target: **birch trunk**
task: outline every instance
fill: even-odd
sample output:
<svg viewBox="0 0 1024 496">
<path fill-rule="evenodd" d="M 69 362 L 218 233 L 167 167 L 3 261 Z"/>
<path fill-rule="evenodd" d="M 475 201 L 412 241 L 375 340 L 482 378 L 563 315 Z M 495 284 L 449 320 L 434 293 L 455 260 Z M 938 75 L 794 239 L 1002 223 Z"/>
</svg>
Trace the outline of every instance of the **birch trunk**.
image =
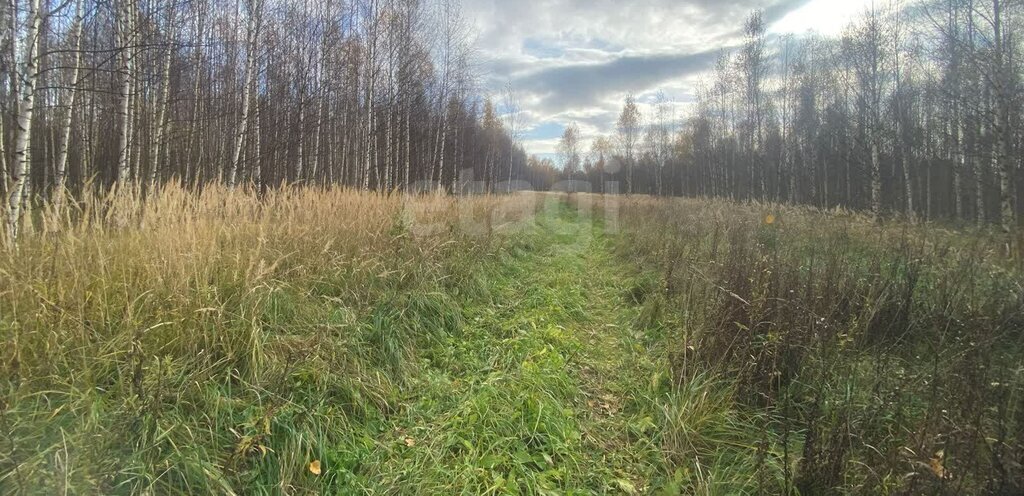
<svg viewBox="0 0 1024 496">
<path fill-rule="evenodd" d="M 198 175 L 196 171 L 199 160 L 197 152 L 201 145 L 199 141 L 199 127 L 200 123 L 199 114 L 201 106 L 200 92 L 202 77 L 202 68 L 205 26 L 205 11 L 197 8 L 197 12 L 195 16 L 195 35 L 196 45 L 192 69 L 195 81 L 192 90 L 193 102 L 189 125 L 188 142 L 184 156 L 186 165 L 183 174 L 183 180 L 190 185 Z"/>
<path fill-rule="evenodd" d="M 170 73 L 173 49 L 170 40 L 172 30 L 174 9 L 170 9 L 169 16 L 165 30 L 166 52 L 164 56 L 161 78 L 160 91 L 156 121 L 156 128 L 151 149 L 151 162 L 149 184 L 149 190 L 154 191 L 159 179 L 161 160 L 161 151 L 165 144 L 167 133 L 167 115 L 169 106 L 170 84 Z"/>
<path fill-rule="evenodd" d="M 8 1 L 0 17 L 0 50 L 4 51 L 0 58 L 11 56 L 16 61 L 16 21 L 13 1 Z M 4 115 L 0 112 L 0 198 L 6 199 L 10 186 L 8 182 L 9 178 L 7 151 L 5 143 L 7 137 L 4 124 Z M 10 75 L 10 93 L 16 95 L 16 75 Z"/>
<path fill-rule="evenodd" d="M 344 93 L 342 96 L 342 112 L 340 162 L 340 178 L 342 182 L 350 184 L 349 171 L 349 162 L 348 158 L 350 153 L 349 145 L 349 141 L 350 132 L 348 124 L 349 112 L 350 105 L 349 104 L 350 99 Z"/>
<path fill-rule="evenodd" d="M 441 124 L 441 133 L 439 147 L 439 172 L 438 183 L 443 187 L 445 175 L 445 159 L 448 130 L 447 104 L 442 104 L 444 105 L 442 113 Z"/>
<path fill-rule="evenodd" d="M 962 179 L 963 171 L 966 170 L 966 153 L 965 146 L 962 142 L 962 136 L 963 125 L 958 105 L 957 103 L 954 112 L 953 122 L 951 126 L 952 144 L 951 149 L 953 156 L 953 185 L 954 215 L 956 219 L 963 219 L 963 192 Z"/>
<path fill-rule="evenodd" d="M 319 71 L 319 78 L 317 96 L 317 107 L 312 148 L 310 175 L 312 181 L 316 182 L 320 165 L 322 124 L 324 119 L 324 105 L 326 97 L 324 72 L 327 70 L 325 64 L 321 58 Z"/>
<path fill-rule="evenodd" d="M 390 193 L 392 189 L 393 175 L 393 164 L 394 136 L 393 128 L 394 118 L 394 85 L 390 70 L 389 70 L 388 93 L 388 107 L 385 126 L 386 130 L 385 149 L 385 184 L 383 189 Z"/>
<path fill-rule="evenodd" d="M 367 126 L 365 139 L 366 141 L 365 147 L 364 164 L 362 164 L 362 189 L 366 190 L 370 190 L 370 172 L 373 168 L 374 148 L 374 79 L 371 75 L 370 84 L 367 93 Z"/>
<path fill-rule="evenodd" d="M 59 217 L 62 213 L 63 205 L 66 193 L 67 160 L 69 153 L 72 123 L 76 105 L 82 56 L 81 49 L 81 34 L 83 18 L 83 0 L 77 0 L 72 34 L 74 41 L 74 61 L 72 65 L 69 87 L 65 92 L 65 100 L 64 107 L 66 112 L 61 130 L 61 135 L 55 165 L 54 192 L 55 196 L 53 206 L 55 214 Z"/>
<path fill-rule="evenodd" d="M 250 176 L 255 187 L 256 191 L 260 191 L 263 183 L 262 178 L 262 143 L 261 106 L 257 96 L 256 101 L 254 117 L 255 126 L 254 147 L 254 154 L 252 160 L 252 166 Z"/>
<path fill-rule="evenodd" d="M 904 150 L 900 152 L 901 157 L 900 159 L 903 169 L 906 216 L 910 222 L 916 222 L 916 213 L 914 203 L 914 197 L 911 167 L 911 159 L 903 146 Z"/>
<path fill-rule="evenodd" d="M 876 131 L 872 130 L 871 133 L 871 188 L 871 212 L 877 223 L 881 221 L 882 202 L 881 165 L 880 167 L 879 147 L 875 138 Z"/>
<path fill-rule="evenodd" d="M 895 126 L 896 137 L 896 152 L 898 164 L 902 170 L 904 191 L 905 215 L 910 222 L 915 222 L 915 215 L 912 178 L 911 165 L 911 159 L 906 142 L 902 135 L 903 130 L 900 125 L 899 120 L 903 110 L 901 102 L 896 104 L 897 122 Z M 897 102 L 902 98 L 902 95 L 896 95 Z"/>
<path fill-rule="evenodd" d="M 1010 139 L 1006 136 L 1010 133 L 1010 116 L 1009 104 L 999 106 L 1000 132 L 997 151 L 1000 164 L 998 168 L 1000 183 L 1000 216 L 1002 230 L 1007 233 L 1011 232 L 1016 223 L 1015 214 L 1013 206 L 1012 182 L 1014 162 L 1011 153 Z"/>
<path fill-rule="evenodd" d="M 987 161 L 982 155 L 984 144 L 991 142 L 993 136 L 998 136 L 999 132 L 997 119 L 989 119 L 988 116 L 995 115 L 997 111 L 993 106 L 993 100 L 989 86 L 978 92 L 982 94 L 980 111 L 982 116 L 980 128 L 974 130 L 974 138 L 975 156 L 971 158 L 971 164 L 974 172 L 975 206 L 975 222 L 978 227 L 983 227 L 987 221 L 987 211 L 985 187 L 986 164 L 994 169 L 998 167 L 999 162 L 998 155 L 998 144 L 994 143 L 989 147 Z"/>
<path fill-rule="evenodd" d="M 410 176 L 411 172 L 411 111 L 411 101 L 407 101 L 404 119 L 404 132 L 405 136 L 404 149 L 404 186 L 407 190 L 411 182 Z"/>
<path fill-rule="evenodd" d="M 368 80 L 367 100 L 366 105 L 367 109 L 365 145 L 364 156 L 363 179 L 362 185 L 363 189 L 369 189 L 371 169 L 373 165 L 374 149 L 375 145 L 373 136 L 374 120 L 374 112 L 373 105 L 375 85 L 374 77 L 368 74 L 369 82 Z"/>
<path fill-rule="evenodd" d="M 7 152 L 5 146 L 6 136 L 3 119 L 0 115 L 0 198 L 5 198 L 9 188 L 8 181 Z"/>
<path fill-rule="evenodd" d="M 305 111 L 304 92 L 300 90 L 298 109 L 298 120 L 297 129 L 298 135 L 296 155 L 294 168 L 295 174 L 295 181 L 300 184 L 304 179 L 304 147 L 305 135 L 304 131 L 305 125 Z"/>
<path fill-rule="evenodd" d="M 1004 37 L 1003 28 L 1003 4 L 1001 0 L 993 0 L 993 22 L 995 46 L 997 115 L 997 142 L 993 157 L 993 167 L 999 173 L 1000 195 L 1000 218 L 1002 230 L 1008 234 L 1016 224 L 1012 193 L 1012 179 L 1014 163 L 1011 153 L 1011 122 L 1010 109 L 1012 103 L 1010 67 L 1008 53 L 1012 53 L 1012 48 Z"/>
<path fill-rule="evenodd" d="M 376 54 L 378 42 L 377 38 L 378 18 L 377 2 L 373 1 L 369 6 L 367 31 L 365 67 L 366 87 L 365 101 L 366 113 L 364 144 L 364 158 L 362 184 L 363 189 L 369 189 L 371 170 L 375 167 L 376 145 L 374 137 L 375 117 L 375 110 L 374 105 L 376 85 Z"/>
<path fill-rule="evenodd" d="M 121 63 L 119 70 L 120 74 L 119 103 L 118 113 L 120 122 L 120 133 L 118 142 L 117 183 L 119 189 L 123 187 L 129 178 L 130 168 L 130 139 L 132 123 L 131 106 L 133 59 L 133 18 L 132 0 L 120 0 L 118 4 L 117 22 L 118 38 Z"/>
<path fill-rule="evenodd" d="M 506 194 L 511 194 L 513 171 L 514 166 L 515 148 L 515 144 L 513 141 L 510 146 L 509 164 L 508 181 L 506 187 Z"/>
<path fill-rule="evenodd" d="M 259 0 L 249 1 L 249 18 L 247 22 L 246 36 L 247 50 L 244 83 L 242 97 L 242 103 L 241 113 L 233 147 L 231 167 L 227 181 L 229 189 L 234 189 L 240 169 L 242 152 L 247 137 L 250 115 L 251 95 L 255 81 L 255 64 L 261 4 Z"/>
<path fill-rule="evenodd" d="M 17 61 L 18 94 L 17 115 L 14 142 L 14 161 L 11 173 L 12 185 L 8 194 L 7 238 L 11 244 L 16 243 L 23 208 L 26 198 L 27 185 L 31 169 L 31 126 L 35 105 L 35 94 L 39 68 L 37 59 L 38 55 L 42 15 L 40 11 L 40 0 L 29 0 L 27 13 L 28 25 L 24 39 L 24 49 L 21 60 Z"/>
</svg>

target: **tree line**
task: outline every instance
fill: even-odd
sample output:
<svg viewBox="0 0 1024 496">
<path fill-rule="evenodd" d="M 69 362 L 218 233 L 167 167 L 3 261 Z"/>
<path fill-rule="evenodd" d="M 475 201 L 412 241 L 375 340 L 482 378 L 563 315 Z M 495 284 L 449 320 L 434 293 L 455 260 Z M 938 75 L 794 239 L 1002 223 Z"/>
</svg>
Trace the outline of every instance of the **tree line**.
<svg viewBox="0 0 1024 496">
<path fill-rule="evenodd" d="M 563 136 L 560 149 L 567 176 L 577 174 L 596 185 L 617 181 L 627 193 L 727 197 L 732 199 L 800 203 L 826 208 L 842 207 L 915 219 L 953 219 L 1012 230 L 1018 223 L 1024 203 L 1024 181 L 1020 172 L 1024 131 L 1022 124 L 1022 46 L 1018 41 L 1024 19 L 1022 3 L 1010 0 L 924 0 L 869 8 L 838 37 L 802 36 L 769 36 L 763 14 L 754 11 L 744 24 L 742 43 L 721 55 L 713 74 L 698 90 L 692 115 L 682 120 L 673 116 L 673 107 L 663 96 L 646 103 L 646 113 L 634 97 L 627 98 L 613 134 L 595 139 L 588 154 L 579 151 L 578 132 L 570 126 Z"/>
<path fill-rule="evenodd" d="M 532 175 L 516 134 L 521 111 L 511 90 L 499 106 L 481 99 L 471 30 L 455 0 L 342 0 L 275 2 L 261 0 L 11 0 L 0 5 L 0 193 L 4 197 L 6 234 L 12 240 L 42 208 L 61 210 L 68 198 L 129 188 L 147 195 L 171 180 L 196 188 L 213 182 L 260 191 L 285 183 L 346 186 L 394 191 L 425 183 L 452 191 L 462 178 L 471 177 L 493 191 L 501 183 Z"/>
</svg>

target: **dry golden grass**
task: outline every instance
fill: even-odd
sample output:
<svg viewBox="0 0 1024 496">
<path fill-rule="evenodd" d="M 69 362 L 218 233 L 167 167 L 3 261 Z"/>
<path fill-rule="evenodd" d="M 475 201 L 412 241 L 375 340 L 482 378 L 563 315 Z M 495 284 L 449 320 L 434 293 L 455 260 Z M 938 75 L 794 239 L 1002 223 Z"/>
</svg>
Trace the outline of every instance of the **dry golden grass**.
<svg viewBox="0 0 1024 496">
<path fill-rule="evenodd" d="M 448 487 L 456 480 L 491 485 L 493 446 L 522 444 L 519 397 L 564 398 L 564 407 L 537 408 L 563 432 L 573 432 L 571 371 L 561 369 L 496 386 L 488 381 L 496 363 L 525 364 L 518 354 L 575 355 L 571 338 L 555 350 L 545 333 L 522 333 L 516 305 L 553 317 L 595 302 L 652 356 L 654 395 L 640 385 L 630 403 L 657 426 L 642 428 L 666 492 L 738 490 L 874 493 L 971 492 L 1020 487 L 1024 432 L 1024 376 L 1020 371 L 1024 317 L 1021 258 L 1002 233 L 890 222 L 880 226 L 861 214 L 719 201 L 571 194 L 523 194 L 503 197 L 393 196 L 333 189 L 280 189 L 263 197 L 213 186 L 196 193 L 171 185 L 144 202 L 136 192 L 85 201 L 61 216 L 36 214 L 41 233 L 23 235 L 17 249 L 0 249 L 0 426 L 0 493 L 94 493 L 227 494 L 314 493 L 341 488 Z M 404 419 L 435 416 L 445 411 L 443 443 L 389 432 Z M 609 487 L 572 451 L 572 480 L 590 488 Z M 581 273 L 606 282 L 614 297 L 571 290 Z M 482 386 L 466 403 L 445 404 L 455 382 Z M 453 455 L 468 439 L 482 439 L 471 462 Z M 465 411 L 499 412 L 465 422 Z M 553 205 L 533 227 L 522 221 Z M 523 461 L 523 474 L 548 477 Z M 614 266 L 621 260 L 637 264 L 639 271 Z M 531 345 L 508 346 L 513 334 Z"/>
<path fill-rule="evenodd" d="M 0 375 L 4 389 L 0 404 L 0 491 L 223 492 L 249 477 L 264 477 L 281 487 L 305 487 L 313 482 L 296 479 L 318 441 L 338 437 L 347 419 L 368 407 L 395 408 L 396 389 L 417 340 L 446 325 L 444 288 L 471 284 L 467 274 L 502 240 L 509 223 L 533 215 L 539 196 L 469 197 L 384 195 L 337 189 L 279 189 L 261 197 L 212 185 L 196 193 L 172 184 L 144 201 L 136 193 L 87 200 L 61 219 L 51 213 L 36 221 L 44 233 L 23 235 L 16 249 L 0 248 Z M 293 415 L 323 415 L 326 425 L 294 419 L 284 424 L 294 448 L 271 467 L 255 470 L 271 418 L 290 408 Z M 323 404 L 328 389 L 352 400 L 347 405 Z"/>
<path fill-rule="evenodd" d="M 1015 241 L 1001 232 L 889 221 L 880 225 L 865 216 L 850 212 L 708 200 L 635 197 L 620 200 L 605 222 L 618 225 L 620 253 L 653 275 L 648 284 L 633 291 L 644 306 L 641 319 L 660 328 L 671 349 L 671 373 L 682 386 L 709 373 L 724 380 L 748 412 L 766 415 L 763 443 L 776 445 L 775 456 L 787 470 L 777 478 L 802 494 L 841 492 L 851 494 L 1009 494 L 1024 487 L 1024 376 L 1019 368 L 1024 351 L 1024 260 Z M 599 200 L 581 195 L 579 202 Z"/>
</svg>

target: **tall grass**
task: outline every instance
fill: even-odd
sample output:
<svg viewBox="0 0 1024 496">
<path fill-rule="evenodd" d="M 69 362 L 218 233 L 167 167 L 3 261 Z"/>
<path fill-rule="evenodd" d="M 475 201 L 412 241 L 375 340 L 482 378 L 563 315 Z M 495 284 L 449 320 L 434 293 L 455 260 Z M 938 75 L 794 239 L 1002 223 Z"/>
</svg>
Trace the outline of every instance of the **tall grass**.
<svg viewBox="0 0 1024 496">
<path fill-rule="evenodd" d="M 670 348 L 670 367 L 679 391 L 710 376 L 721 382 L 709 397 L 736 403 L 736 411 L 760 422 L 766 433 L 764 450 L 751 450 L 746 463 L 768 456 L 776 469 L 770 484 L 782 479 L 788 490 L 805 494 L 960 494 L 971 493 L 1018 494 L 1024 490 L 1024 265 L 1018 246 L 999 233 L 949 230 L 941 226 L 878 225 L 854 214 L 764 205 L 740 205 L 719 201 L 631 198 L 618 205 L 619 249 L 623 256 L 656 275 L 636 293 L 647 321 L 660 321 Z M 707 450 L 687 440 L 691 421 L 666 425 L 666 450 L 684 459 Z M 713 419 L 728 426 L 729 419 Z"/>
<path fill-rule="evenodd" d="M 789 493 L 812 494 L 1018 494 L 1024 487 L 1024 287 L 1020 246 L 995 233 L 893 223 L 882 227 L 854 214 L 725 202 L 570 195 L 581 212 L 596 212 L 597 231 L 573 223 L 591 220 L 560 207 L 527 232 L 513 230 L 545 203 L 565 201 L 563 196 L 462 197 L 382 195 L 331 189 L 279 189 L 262 197 L 216 187 L 194 192 L 173 185 L 144 200 L 135 191 L 78 203 L 62 214 L 39 212 L 33 220 L 39 231 L 0 251 L 0 385 L 0 493 L 209 493 L 216 494 L 342 493 L 391 490 L 525 492 L 577 488 L 695 494 Z M 598 454 L 622 466 L 591 466 L 594 433 L 604 429 L 618 451 Z M 588 403 L 586 387 L 610 387 L 619 394 L 607 415 Z M 607 359 L 605 383 L 598 383 L 583 355 Z M 607 242 L 641 271 L 613 266 Z M 616 351 L 643 365 L 610 360 Z M 575 240 L 584 231 L 616 233 Z"/>
<path fill-rule="evenodd" d="M 41 233 L 23 237 L 17 247 L 0 248 L 0 387 L 0 492 L 63 493 L 268 493 L 328 490 L 338 484 L 339 471 L 320 477 L 306 469 L 311 460 L 339 460 L 366 447 L 366 431 L 379 417 L 399 408 L 402 385 L 414 371 L 418 344 L 457 330 L 461 323 L 452 295 L 481 290 L 473 269 L 502 243 L 501 224 L 533 214 L 534 199 L 526 196 L 461 198 L 388 196 L 335 189 L 279 189 L 262 196 L 212 187 L 196 192 L 172 185 L 144 200 L 132 193 L 81 202 L 60 217 L 49 212 L 35 219 Z"/>
</svg>

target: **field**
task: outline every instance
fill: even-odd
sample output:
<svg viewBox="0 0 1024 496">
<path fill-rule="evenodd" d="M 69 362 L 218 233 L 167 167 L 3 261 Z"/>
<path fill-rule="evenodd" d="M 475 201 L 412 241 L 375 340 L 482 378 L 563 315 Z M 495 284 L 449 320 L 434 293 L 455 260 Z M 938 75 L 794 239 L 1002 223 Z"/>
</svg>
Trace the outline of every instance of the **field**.
<svg viewBox="0 0 1024 496">
<path fill-rule="evenodd" d="M 1024 260 L 1017 240 L 989 231 L 875 222 L 855 214 L 721 201 L 530 193 L 471 197 L 381 195 L 338 189 L 273 189 L 263 198 L 214 186 L 196 194 L 172 185 L 151 200 L 86 201 L 67 218 L 39 218 L 43 231 L 0 253 L 0 326 L 3 392 L 0 425 L 0 493 L 44 494 L 1019 494 L 1024 488 Z"/>
<path fill-rule="evenodd" d="M 842 212 L 823 213 L 801 208 L 732 204 L 720 201 L 638 199 L 622 205 L 618 252 L 636 266 L 647 269 L 648 284 L 637 291 L 648 339 L 667 345 L 667 364 L 675 387 L 686 392 L 695 381 L 714 377 L 728 409 L 758 427 L 758 437 L 744 439 L 757 448 L 752 470 L 719 458 L 723 441 L 694 433 L 712 462 L 707 481 L 721 493 L 721 485 L 735 480 L 751 492 L 818 494 L 1018 494 L 1024 487 L 1024 370 L 1021 366 L 1021 333 L 1024 328 L 1024 293 L 1019 242 L 984 231 L 956 232 L 934 225 L 877 224 L 868 217 Z M 690 439 L 675 443 L 670 429 L 663 446 L 670 457 L 684 465 L 702 450 Z"/>
</svg>

